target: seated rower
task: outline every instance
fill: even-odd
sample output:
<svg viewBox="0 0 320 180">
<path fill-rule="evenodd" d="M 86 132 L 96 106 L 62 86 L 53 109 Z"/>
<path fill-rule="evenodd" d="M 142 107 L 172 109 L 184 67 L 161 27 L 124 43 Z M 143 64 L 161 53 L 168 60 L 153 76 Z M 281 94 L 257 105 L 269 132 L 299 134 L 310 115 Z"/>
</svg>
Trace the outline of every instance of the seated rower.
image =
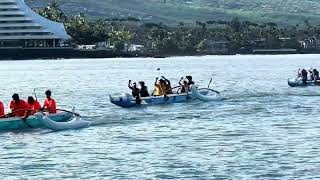
<svg viewBox="0 0 320 180">
<path fill-rule="evenodd" d="M 188 82 L 184 80 L 182 84 L 181 81 L 185 78 L 183 77 L 182 76 L 179 82 L 180 87 L 181 85 L 181 91 L 179 92 L 184 93 L 185 93 L 189 91 L 190 90 L 189 87 Z"/>
<path fill-rule="evenodd" d="M 313 69 L 314 80 L 316 81 L 319 80 L 319 71 L 317 69 Z"/>
<path fill-rule="evenodd" d="M 164 83 L 166 88 L 166 92 L 164 93 L 169 94 L 173 94 L 172 90 L 171 83 L 168 79 L 163 76 L 162 75 L 162 79 L 166 82 Z"/>
<path fill-rule="evenodd" d="M 165 81 L 162 79 L 161 78 L 158 83 L 158 78 L 158 76 L 155 81 L 155 85 L 154 83 L 155 87 L 154 94 L 152 95 L 157 96 L 166 95 L 166 90 Z"/>
<path fill-rule="evenodd" d="M 188 75 L 190 76 L 186 76 L 186 77 L 188 81 L 189 88 L 191 88 L 191 85 L 194 85 L 196 83 L 192 80 L 192 76 Z"/>
<path fill-rule="evenodd" d="M 311 67 L 309 70 L 310 78 L 310 80 L 314 80 L 314 74 L 313 73 L 314 71 Z"/>
<path fill-rule="evenodd" d="M 4 118 L 5 115 L 5 111 L 3 102 L 0 101 L 0 118 Z"/>
<path fill-rule="evenodd" d="M 46 98 L 43 105 L 43 109 L 47 110 L 50 113 L 55 113 L 57 112 L 56 107 L 56 101 L 53 99 L 51 97 L 52 92 L 49 90 L 48 90 L 44 93 L 46 94 Z"/>
<path fill-rule="evenodd" d="M 132 96 L 135 97 L 139 97 L 140 91 L 140 89 L 138 88 L 136 83 L 134 82 L 132 86 L 131 81 L 130 79 L 128 83 L 128 88 L 132 90 Z"/>
<path fill-rule="evenodd" d="M 305 84 L 306 86 L 307 82 L 307 78 L 308 74 L 307 70 L 303 69 L 301 71 L 302 80 L 304 85 Z"/>
<path fill-rule="evenodd" d="M 29 116 L 30 112 L 30 108 L 27 102 L 23 100 L 20 99 L 18 94 L 14 93 L 12 97 L 12 101 L 11 101 L 9 106 L 11 110 L 13 116 L 23 117 L 23 119 L 25 119 Z"/>
<path fill-rule="evenodd" d="M 140 86 L 140 97 L 149 97 L 150 95 L 148 91 L 147 86 L 144 85 L 146 84 L 142 81 L 139 82 Z"/>
<path fill-rule="evenodd" d="M 300 68 L 299 68 L 297 76 L 297 78 L 301 78 L 302 77 L 301 70 Z"/>
<path fill-rule="evenodd" d="M 35 114 L 37 112 L 41 110 L 41 106 L 39 102 L 37 100 L 33 100 L 35 99 L 31 96 L 29 96 L 27 102 L 30 107 L 31 111 L 32 110 L 34 111 L 30 114 Z"/>
</svg>

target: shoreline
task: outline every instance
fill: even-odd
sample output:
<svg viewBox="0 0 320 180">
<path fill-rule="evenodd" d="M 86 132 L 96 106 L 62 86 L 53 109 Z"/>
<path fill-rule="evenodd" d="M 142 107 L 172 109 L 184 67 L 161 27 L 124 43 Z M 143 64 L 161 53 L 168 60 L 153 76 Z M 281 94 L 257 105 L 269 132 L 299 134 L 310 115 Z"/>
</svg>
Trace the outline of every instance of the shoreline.
<svg viewBox="0 0 320 180">
<path fill-rule="evenodd" d="M 0 48 L 0 60 L 19 60 L 42 59 L 70 59 L 105 58 L 158 58 L 158 59 L 162 58 L 192 56 L 196 57 L 205 56 L 220 56 L 243 55 L 280 55 L 303 54 L 320 54 L 320 49 L 302 49 L 293 51 L 293 50 L 288 51 L 279 49 L 275 49 L 271 50 L 267 49 L 261 49 L 257 51 L 248 52 L 230 53 L 206 53 L 202 52 L 196 53 L 165 53 L 161 52 L 153 53 L 131 52 L 115 52 L 109 49 L 82 50 L 78 49 L 70 48 L 25 48 Z"/>
</svg>

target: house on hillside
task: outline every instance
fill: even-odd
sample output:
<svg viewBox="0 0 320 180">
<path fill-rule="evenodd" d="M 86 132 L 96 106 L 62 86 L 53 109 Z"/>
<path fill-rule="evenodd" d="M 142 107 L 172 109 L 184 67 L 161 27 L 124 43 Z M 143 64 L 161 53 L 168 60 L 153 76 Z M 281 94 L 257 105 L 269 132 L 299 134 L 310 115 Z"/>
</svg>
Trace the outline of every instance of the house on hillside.
<svg viewBox="0 0 320 180">
<path fill-rule="evenodd" d="M 255 39 L 250 41 L 250 46 L 254 49 L 266 49 L 268 48 L 268 44 L 266 38 L 257 38 Z"/>
<path fill-rule="evenodd" d="M 303 49 L 320 49 L 320 37 L 318 36 L 319 37 L 315 36 L 313 36 L 308 38 L 307 38 L 303 40 L 299 41 L 300 47 Z"/>
<path fill-rule="evenodd" d="M 228 49 L 229 41 L 225 41 L 221 40 L 221 41 L 210 40 L 206 40 L 204 45 L 205 47 L 204 52 L 208 54 L 228 54 Z"/>
</svg>

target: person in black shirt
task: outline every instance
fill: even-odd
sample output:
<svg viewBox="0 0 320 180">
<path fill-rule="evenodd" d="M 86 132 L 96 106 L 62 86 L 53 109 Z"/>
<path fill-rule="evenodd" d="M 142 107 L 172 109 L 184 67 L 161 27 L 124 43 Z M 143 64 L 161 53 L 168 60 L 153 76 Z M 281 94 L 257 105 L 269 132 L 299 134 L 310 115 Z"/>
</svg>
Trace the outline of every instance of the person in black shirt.
<svg viewBox="0 0 320 180">
<path fill-rule="evenodd" d="M 138 88 L 136 83 L 134 82 L 132 86 L 131 81 L 130 79 L 128 85 L 128 86 L 132 91 L 132 96 L 135 97 L 139 97 L 140 91 L 140 89 Z"/>
<path fill-rule="evenodd" d="M 302 80 L 304 85 L 305 84 L 306 86 L 307 82 L 307 78 L 308 74 L 307 70 L 303 69 L 301 71 Z"/>
<path fill-rule="evenodd" d="M 144 85 L 146 84 L 142 81 L 139 82 L 140 86 L 140 96 L 143 97 L 149 97 L 150 95 L 148 91 L 147 86 Z"/>
<path fill-rule="evenodd" d="M 316 70 L 318 69 L 313 69 L 314 80 L 316 81 L 319 80 L 319 71 Z"/>
</svg>

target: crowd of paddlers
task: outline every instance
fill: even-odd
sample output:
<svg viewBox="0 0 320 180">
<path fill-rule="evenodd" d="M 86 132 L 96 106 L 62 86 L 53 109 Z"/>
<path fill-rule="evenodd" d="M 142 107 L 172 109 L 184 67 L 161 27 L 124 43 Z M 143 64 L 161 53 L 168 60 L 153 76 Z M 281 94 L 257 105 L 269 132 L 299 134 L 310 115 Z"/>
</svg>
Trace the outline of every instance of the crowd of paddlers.
<svg viewBox="0 0 320 180">
<path fill-rule="evenodd" d="M 304 69 L 299 69 L 298 72 L 298 78 L 301 78 L 304 84 L 308 84 L 307 83 L 308 80 L 317 82 L 319 79 L 320 81 L 319 72 L 317 69 L 315 69 L 312 68 L 308 70 Z"/>
<path fill-rule="evenodd" d="M 15 93 L 12 95 L 12 99 L 9 104 L 10 112 L 11 113 L 5 114 L 5 108 L 4 103 L 0 101 L 0 118 L 15 117 L 22 117 L 22 119 L 26 119 L 29 115 L 32 115 L 39 111 L 44 111 L 44 110 L 50 113 L 56 113 L 57 108 L 56 107 L 56 102 L 51 96 L 52 92 L 49 90 L 45 91 L 46 98 L 42 106 L 38 100 L 32 96 L 29 96 L 26 101 L 20 98 L 19 94 Z"/>
<path fill-rule="evenodd" d="M 173 94 L 173 89 L 179 88 L 178 89 L 177 93 L 185 93 L 190 91 L 191 89 L 191 85 L 195 83 L 192 79 L 192 76 L 181 77 L 180 81 L 178 82 L 179 86 L 172 87 L 171 84 L 170 80 L 169 80 L 163 76 L 161 78 L 157 77 L 154 84 L 155 87 L 152 93 L 150 94 L 146 85 L 144 81 L 139 81 L 139 88 L 137 83 L 130 80 L 129 79 L 128 86 L 132 92 L 132 96 L 136 98 L 154 96 L 159 96 L 164 95 Z"/>
</svg>

